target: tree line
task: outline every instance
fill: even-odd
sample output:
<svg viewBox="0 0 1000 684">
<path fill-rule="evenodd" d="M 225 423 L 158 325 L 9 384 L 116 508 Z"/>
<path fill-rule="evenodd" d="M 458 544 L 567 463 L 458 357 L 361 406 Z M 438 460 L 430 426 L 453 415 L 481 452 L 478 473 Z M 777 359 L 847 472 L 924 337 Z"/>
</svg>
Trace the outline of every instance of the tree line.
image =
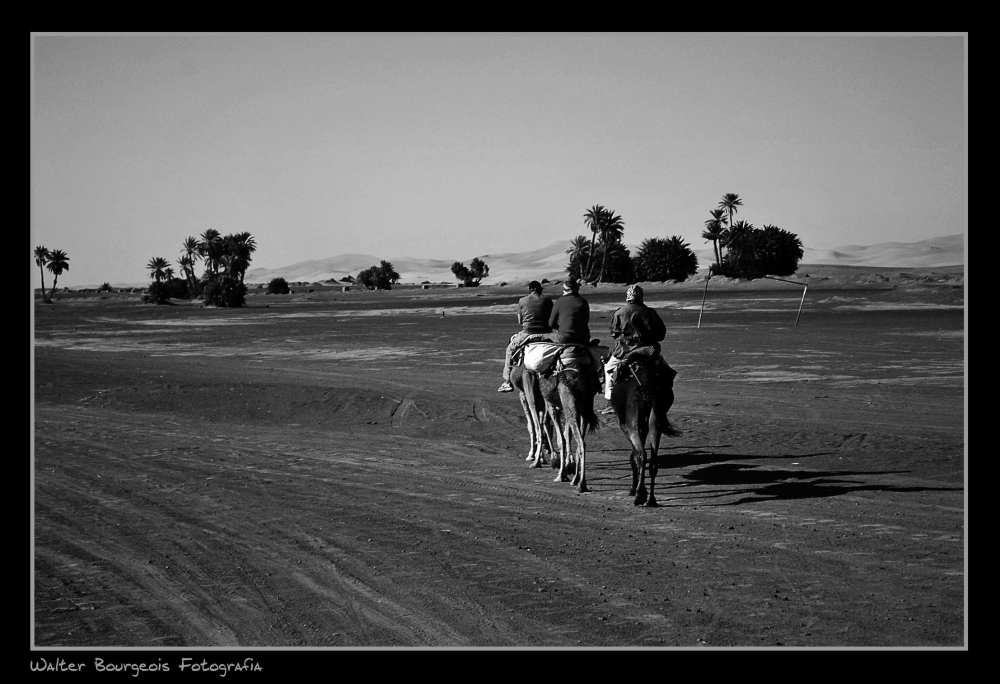
<svg viewBox="0 0 1000 684">
<path fill-rule="evenodd" d="M 568 254 L 570 259 L 566 269 L 569 276 L 585 282 L 599 283 L 603 282 L 626 283 L 645 281 L 683 280 L 697 272 L 698 260 L 688 244 L 678 236 L 644 239 L 634 257 L 622 241 L 625 225 L 621 216 L 601 205 L 594 205 L 584 213 L 584 223 L 591 231 L 591 237 L 581 235 L 573 239 Z"/>
<path fill-rule="evenodd" d="M 397 283 L 400 277 L 390 262 L 382 260 L 379 265 L 374 265 L 358 274 L 356 281 L 369 289 L 378 290 L 390 290 L 393 284 Z M 473 258 L 468 267 L 462 262 L 457 261 L 453 263 L 451 270 L 458 280 L 462 281 L 462 286 L 469 287 L 478 286 L 483 278 L 489 274 L 489 266 L 479 258 Z"/>
<path fill-rule="evenodd" d="M 591 236 L 581 235 L 572 240 L 566 272 L 571 277 L 596 284 L 601 282 L 630 283 L 642 281 L 682 281 L 695 274 L 698 269 L 698 258 L 680 236 L 644 239 L 634 256 L 622 241 L 625 225 L 621 216 L 601 205 L 594 205 L 584 213 L 584 222 L 591 232 Z M 743 200 L 736 193 L 726 193 L 716 209 L 711 210 L 702 237 L 712 242 L 716 262 L 710 266 L 710 274 L 749 279 L 772 275 L 790 275 L 794 273 L 803 254 L 801 242 L 796 235 L 769 224 L 759 229 L 744 221 L 732 222 Z"/>
</svg>

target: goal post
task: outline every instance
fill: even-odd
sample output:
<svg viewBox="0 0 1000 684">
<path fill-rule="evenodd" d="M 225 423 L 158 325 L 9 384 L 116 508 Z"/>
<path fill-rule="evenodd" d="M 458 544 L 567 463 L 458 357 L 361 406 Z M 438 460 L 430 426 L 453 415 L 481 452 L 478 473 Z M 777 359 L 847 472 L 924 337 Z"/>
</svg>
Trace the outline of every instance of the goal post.
<svg viewBox="0 0 1000 684">
<path fill-rule="evenodd" d="M 800 319 L 805 297 L 808 289 L 808 285 L 804 283 L 771 276 L 764 276 L 764 278 L 801 286 L 803 287 L 803 291 L 794 326 L 797 327 Z M 707 297 L 708 285 L 712 275 L 706 277 L 702 304 L 699 314 L 697 328 L 700 329 L 705 304 Z"/>
</svg>

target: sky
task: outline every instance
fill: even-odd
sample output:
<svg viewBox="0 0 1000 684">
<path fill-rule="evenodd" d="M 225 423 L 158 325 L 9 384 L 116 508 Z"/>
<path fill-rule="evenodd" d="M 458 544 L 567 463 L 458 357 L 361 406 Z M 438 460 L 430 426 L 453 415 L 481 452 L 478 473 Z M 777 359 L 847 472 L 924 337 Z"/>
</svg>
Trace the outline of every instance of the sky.
<svg viewBox="0 0 1000 684">
<path fill-rule="evenodd" d="M 528 33 L 524 34 L 336 33 L 332 34 L 32 35 L 31 244 L 65 251 L 71 260 L 59 286 L 147 282 L 149 260 L 160 255 L 175 264 L 184 239 L 214 228 L 223 234 L 250 231 L 258 246 L 251 267 L 276 268 L 346 253 L 464 261 L 489 253 L 524 252 L 589 233 L 582 216 L 593 204 L 603 205 L 623 217 L 625 244 L 677 235 L 700 251 L 704 224 L 725 193 L 737 193 L 744 202 L 735 219 L 782 227 L 812 249 L 916 241 L 968 231 L 967 35 L 880 35 Z"/>
</svg>

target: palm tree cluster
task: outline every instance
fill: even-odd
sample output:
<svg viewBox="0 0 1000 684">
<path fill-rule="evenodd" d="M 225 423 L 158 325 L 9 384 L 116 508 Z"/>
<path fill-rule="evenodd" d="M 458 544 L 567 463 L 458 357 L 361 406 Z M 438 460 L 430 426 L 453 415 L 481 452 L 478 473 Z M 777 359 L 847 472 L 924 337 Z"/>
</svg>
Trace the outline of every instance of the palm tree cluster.
<svg viewBox="0 0 1000 684">
<path fill-rule="evenodd" d="M 803 255 L 802 243 L 796 235 L 772 225 L 766 225 L 759 229 L 743 221 L 738 221 L 732 228 L 726 243 L 727 252 L 722 263 L 722 272 L 744 278 L 760 278 L 766 275 L 787 276 L 794 274 Z"/>
<path fill-rule="evenodd" d="M 36 265 L 39 267 L 41 276 L 41 285 L 43 302 L 52 303 L 52 293 L 56 292 L 58 278 L 63 272 L 69 269 L 69 256 L 62 250 L 57 249 L 49 251 L 45 246 L 37 246 L 34 250 L 34 257 Z M 47 268 L 54 276 L 53 285 L 47 296 L 45 290 L 44 273 Z"/>
<path fill-rule="evenodd" d="M 668 238 L 650 238 L 642 242 L 635 258 L 636 279 L 640 281 L 683 281 L 697 272 L 698 258 L 680 236 L 673 236 Z"/>
<path fill-rule="evenodd" d="M 742 204 L 742 199 L 736 193 L 726 193 L 717 208 L 710 211 L 711 218 L 705 221 L 705 229 L 702 234 L 703 238 L 712 242 L 715 254 L 715 263 L 711 268 L 711 273 L 741 278 L 759 278 L 767 275 L 786 276 L 794 274 L 804 253 L 801 242 L 795 234 L 771 225 L 759 229 L 744 220 L 734 222 L 733 218 Z"/>
<path fill-rule="evenodd" d="M 457 278 L 462 281 L 464 287 L 477 287 L 483 278 L 489 275 L 489 266 L 483 261 L 477 257 L 473 259 L 467 268 L 462 262 L 455 261 L 450 269 Z"/>
<path fill-rule="evenodd" d="M 604 281 L 606 275 L 611 282 L 620 282 L 628 277 L 627 271 L 631 268 L 628 251 L 621 242 L 624 229 L 624 222 L 621 216 L 601 205 L 594 205 L 584 213 L 584 224 L 591 230 L 592 236 L 589 240 L 584 236 L 577 237 L 570 251 L 571 261 L 568 270 L 571 276 L 583 281 L 600 283 Z"/>
<path fill-rule="evenodd" d="M 569 276 L 584 281 L 597 282 L 632 283 L 642 280 L 682 280 L 697 272 L 697 258 L 687 245 L 678 236 L 665 239 L 656 238 L 644 241 L 637 254 L 634 258 L 622 241 L 624 222 L 621 216 L 599 205 L 595 205 L 584 213 L 585 224 L 592 230 L 592 239 L 582 234 L 574 239 L 568 252 L 570 260 L 566 270 Z"/>
<path fill-rule="evenodd" d="M 214 229 L 207 229 L 199 238 L 187 237 L 182 244 L 181 255 L 177 260 L 185 279 L 174 278 L 174 271 L 163 257 L 154 257 L 147 265 L 154 283 L 150 288 L 151 297 L 158 303 L 164 303 L 168 298 L 203 295 L 207 304 L 231 307 L 242 306 L 245 301 L 246 289 L 244 278 L 256 248 L 255 240 L 249 232 L 224 235 Z M 198 261 L 204 261 L 205 270 L 200 280 L 195 277 L 195 266 Z"/>
<path fill-rule="evenodd" d="M 153 257 L 146 266 L 154 282 L 149 286 L 148 299 L 158 304 L 166 304 L 170 298 L 181 298 L 186 296 L 188 292 L 187 284 L 182 280 L 174 277 L 174 270 L 163 257 Z"/>
<path fill-rule="evenodd" d="M 369 289 L 384 290 L 391 290 L 391 285 L 397 283 L 401 275 L 396 272 L 392 264 L 386 260 L 382 260 L 379 265 L 374 265 L 360 272 L 357 277 L 357 281 Z"/>
</svg>

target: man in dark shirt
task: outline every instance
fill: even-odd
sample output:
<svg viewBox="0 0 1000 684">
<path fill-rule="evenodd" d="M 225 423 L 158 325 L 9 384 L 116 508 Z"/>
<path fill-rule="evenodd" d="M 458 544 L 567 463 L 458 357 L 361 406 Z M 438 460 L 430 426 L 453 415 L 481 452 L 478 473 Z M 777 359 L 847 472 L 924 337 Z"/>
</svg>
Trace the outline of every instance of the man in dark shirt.
<svg viewBox="0 0 1000 684">
<path fill-rule="evenodd" d="M 577 344 L 588 345 L 591 339 L 589 326 L 590 310 L 589 303 L 579 293 L 579 283 L 575 278 L 570 278 L 563 283 L 563 295 L 554 302 L 548 323 L 552 330 L 551 340 L 560 344 Z"/>
<path fill-rule="evenodd" d="M 503 371 L 503 384 L 498 388 L 498 392 L 510 392 L 514 389 L 509 380 L 512 367 L 511 362 L 512 354 L 523 342 L 528 336 L 536 334 L 548 334 L 551 330 L 548 323 L 553 304 L 550 298 L 542 294 L 542 285 L 537 281 L 531 281 L 528 286 L 529 294 L 518 300 L 517 315 L 522 330 L 512 336 L 505 355 L 505 363 Z"/>
</svg>

